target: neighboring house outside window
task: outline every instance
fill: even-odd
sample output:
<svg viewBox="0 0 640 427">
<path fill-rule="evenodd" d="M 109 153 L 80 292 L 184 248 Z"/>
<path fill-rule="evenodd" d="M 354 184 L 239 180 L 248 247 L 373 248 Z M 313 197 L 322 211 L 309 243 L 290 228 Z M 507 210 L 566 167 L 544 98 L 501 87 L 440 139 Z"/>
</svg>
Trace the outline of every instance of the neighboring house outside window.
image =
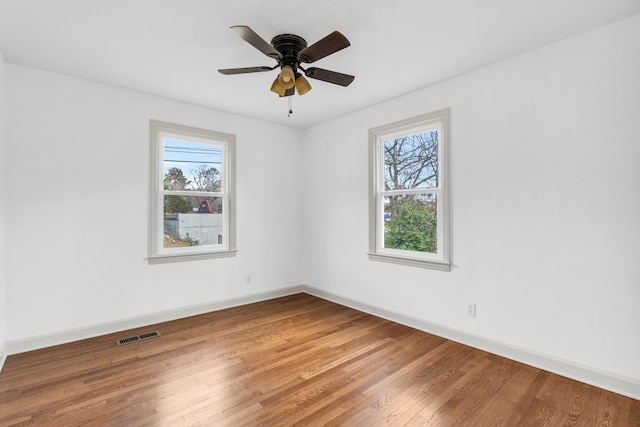
<svg viewBox="0 0 640 427">
<path fill-rule="evenodd" d="M 432 113 L 374 128 L 369 130 L 369 167 L 370 181 L 369 222 L 370 226 L 369 259 L 448 271 L 450 267 L 448 165 L 449 137 L 449 108 Z"/>
<path fill-rule="evenodd" d="M 235 135 L 152 120 L 150 125 L 151 135 L 151 180 L 149 262 L 153 264 L 178 261 L 236 256 L 235 232 Z"/>
</svg>

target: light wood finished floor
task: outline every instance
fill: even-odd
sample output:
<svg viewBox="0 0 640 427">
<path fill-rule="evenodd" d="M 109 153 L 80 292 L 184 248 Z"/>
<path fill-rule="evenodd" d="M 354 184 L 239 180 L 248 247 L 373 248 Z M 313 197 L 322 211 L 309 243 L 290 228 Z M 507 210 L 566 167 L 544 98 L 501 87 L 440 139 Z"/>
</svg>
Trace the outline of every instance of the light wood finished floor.
<svg viewBox="0 0 640 427">
<path fill-rule="evenodd" d="M 263 302 L 8 357 L 0 378 L 0 426 L 42 425 L 47 426 L 363 426 L 602 426 L 640 427 L 640 402 L 406 327 L 304 294 L 300 294 Z M 163 336 L 117 347 L 115 339 L 157 330 Z"/>
</svg>

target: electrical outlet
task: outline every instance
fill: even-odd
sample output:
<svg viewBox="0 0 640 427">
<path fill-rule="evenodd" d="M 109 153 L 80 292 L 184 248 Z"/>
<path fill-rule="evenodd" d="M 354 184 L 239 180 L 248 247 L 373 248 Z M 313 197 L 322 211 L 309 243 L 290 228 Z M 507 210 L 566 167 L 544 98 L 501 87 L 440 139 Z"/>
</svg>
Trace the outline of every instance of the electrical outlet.
<svg viewBox="0 0 640 427">
<path fill-rule="evenodd" d="M 468 303 L 467 306 L 467 316 L 470 317 L 476 317 L 476 304 L 474 303 Z"/>
<path fill-rule="evenodd" d="M 247 274 L 245 277 L 245 284 L 251 284 L 252 282 L 252 274 Z"/>
</svg>

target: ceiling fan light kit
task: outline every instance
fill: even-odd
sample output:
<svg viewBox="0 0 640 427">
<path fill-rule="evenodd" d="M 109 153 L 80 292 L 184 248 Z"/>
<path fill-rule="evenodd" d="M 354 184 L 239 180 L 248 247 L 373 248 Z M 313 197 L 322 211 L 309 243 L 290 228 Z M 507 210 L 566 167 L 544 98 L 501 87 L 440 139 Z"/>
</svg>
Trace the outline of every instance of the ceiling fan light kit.
<svg viewBox="0 0 640 427">
<path fill-rule="evenodd" d="M 295 78 L 293 70 L 290 65 L 283 66 L 280 74 L 278 78 L 281 85 L 288 89 L 294 87 L 295 83 Z"/>
<path fill-rule="evenodd" d="M 277 61 L 277 65 L 272 67 L 264 66 L 224 69 L 217 70 L 222 74 L 229 75 L 271 71 L 279 67 L 281 71 L 273 83 L 270 90 L 282 97 L 296 94 L 303 95 L 311 90 L 311 86 L 305 76 L 311 78 L 346 87 L 354 80 L 354 76 L 315 67 L 303 68 L 301 63 L 312 63 L 345 48 L 350 46 L 350 42 L 340 32 L 335 31 L 310 46 L 306 42 L 302 37 L 291 34 L 283 34 L 275 36 L 269 44 L 250 28 L 246 26 L 234 26 L 230 28 L 243 39 L 267 56 Z"/>
<path fill-rule="evenodd" d="M 295 80 L 295 88 L 299 95 L 303 95 L 310 91 L 312 87 L 308 81 L 303 75 L 299 74 L 298 75 Z"/>
<path fill-rule="evenodd" d="M 283 86 L 280 82 L 279 75 L 273 82 L 271 87 L 270 90 L 275 93 L 282 97 L 283 96 L 285 95 L 287 88 Z"/>
</svg>

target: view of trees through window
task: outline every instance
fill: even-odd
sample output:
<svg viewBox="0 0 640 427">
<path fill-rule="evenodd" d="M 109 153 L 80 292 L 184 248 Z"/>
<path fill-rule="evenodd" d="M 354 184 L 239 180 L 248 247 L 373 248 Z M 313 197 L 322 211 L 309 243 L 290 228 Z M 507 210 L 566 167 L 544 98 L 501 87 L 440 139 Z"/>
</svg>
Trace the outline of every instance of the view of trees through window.
<svg viewBox="0 0 640 427">
<path fill-rule="evenodd" d="M 164 174 L 164 189 L 182 191 L 187 190 L 215 192 L 219 191 L 220 182 L 219 179 L 219 171 L 215 168 L 201 164 L 195 169 L 190 169 L 192 180 L 187 179 L 182 169 L 176 167 L 172 167 Z M 200 209 L 200 205 L 202 197 L 194 196 L 187 196 L 170 195 L 165 196 L 164 209 L 164 213 L 177 213 L 198 212 Z M 220 200 L 216 200 L 211 206 L 214 213 L 222 213 L 222 206 Z"/>
<path fill-rule="evenodd" d="M 218 197 L 221 190 L 221 147 L 202 143 L 165 138 L 163 145 L 164 199 L 165 247 L 181 247 L 220 243 L 217 236 L 211 236 L 212 233 L 221 233 L 222 219 L 218 218 L 223 212 L 223 197 Z"/>
<path fill-rule="evenodd" d="M 434 130 L 426 132 L 405 136 L 384 141 L 384 190 L 386 194 L 384 198 L 384 248 L 437 253 L 437 195 L 429 189 L 438 188 L 438 132 Z"/>
</svg>

